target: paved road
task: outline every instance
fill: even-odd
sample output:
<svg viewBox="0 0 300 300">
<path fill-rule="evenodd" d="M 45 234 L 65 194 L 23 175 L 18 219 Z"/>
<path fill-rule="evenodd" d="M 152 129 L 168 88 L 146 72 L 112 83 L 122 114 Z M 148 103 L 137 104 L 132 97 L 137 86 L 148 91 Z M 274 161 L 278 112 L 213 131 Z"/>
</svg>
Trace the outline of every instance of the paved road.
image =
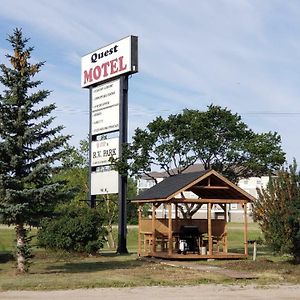
<svg viewBox="0 0 300 300">
<path fill-rule="evenodd" d="M 196 299 L 215 300 L 225 299 L 236 300 L 260 299 L 287 300 L 300 299 L 300 285 L 292 286 L 275 286 L 267 287 L 245 286 L 204 285 L 199 286 L 171 287 L 149 287 L 127 288 L 113 288 L 85 289 L 58 291 L 51 291 L 47 292 L 39 291 L 18 291 L 0 292 L 0 299 L 3 300 L 97 300 L 148 300 L 152 299 L 175 300 L 192 300 Z"/>
</svg>

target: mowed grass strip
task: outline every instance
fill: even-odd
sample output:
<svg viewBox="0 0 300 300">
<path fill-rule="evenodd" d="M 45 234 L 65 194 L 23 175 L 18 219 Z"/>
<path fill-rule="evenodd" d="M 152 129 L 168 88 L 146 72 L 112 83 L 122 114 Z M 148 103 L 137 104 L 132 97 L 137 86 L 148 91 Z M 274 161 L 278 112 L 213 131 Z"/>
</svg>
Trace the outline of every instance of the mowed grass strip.
<svg viewBox="0 0 300 300">
<path fill-rule="evenodd" d="M 106 254 L 98 257 L 88 257 L 68 256 L 58 259 L 49 255 L 42 257 L 38 254 L 31 268 L 30 274 L 20 276 L 15 274 L 12 264 L 5 264 L 5 269 L 0 270 L 0 284 L 1 290 L 8 290 L 12 289 L 29 290 L 71 289 L 80 288 L 107 287 L 127 287 L 140 286 L 163 285 L 183 285 L 214 282 L 225 279 L 221 276 L 217 277 L 204 275 L 196 271 L 192 271 L 185 269 L 179 269 L 145 261 L 137 260 L 135 254 L 125 255 Z"/>
<path fill-rule="evenodd" d="M 14 262 L 9 253 L 14 248 L 14 230 L 10 228 L 0 227 L 0 260 L 0 290 L 47 290 L 104 287 L 128 287 L 162 285 L 166 286 L 193 285 L 204 283 L 239 283 L 243 284 L 250 283 L 268 284 L 281 283 L 300 283 L 300 267 L 291 264 L 288 257 L 274 257 L 265 246 L 258 246 L 258 261 L 254 262 L 251 259 L 252 247 L 250 247 L 250 256 L 248 260 L 202 261 L 194 262 L 200 264 L 218 266 L 223 268 L 250 272 L 258 276 L 258 279 L 249 281 L 245 280 L 235 280 L 213 271 L 203 272 L 189 269 L 173 267 L 138 259 L 136 254 L 137 244 L 137 227 L 131 225 L 128 229 L 128 249 L 131 254 L 127 255 L 117 255 L 111 250 L 106 247 L 100 255 L 94 256 L 82 255 L 58 252 L 52 252 L 41 249 L 34 248 L 34 256 L 29 275 L 15 275 Z M 229 227 L 229 239 L 232 249 L 243 251 L 243 224 L 231 223 Z M 255 239 L 262 236 L 256 224 L 251 224 L 249 230 L 249 239 Z"/>
</svg>

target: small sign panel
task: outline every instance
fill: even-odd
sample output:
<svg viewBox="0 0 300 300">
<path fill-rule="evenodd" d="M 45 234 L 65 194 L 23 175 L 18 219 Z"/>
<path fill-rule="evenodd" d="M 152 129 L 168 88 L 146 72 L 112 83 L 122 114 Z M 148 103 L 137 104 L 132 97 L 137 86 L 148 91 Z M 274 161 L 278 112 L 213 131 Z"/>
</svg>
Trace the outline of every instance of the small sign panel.
<svg viewBox="0 0 300 300">
<path fill-rule="evenodd" d="M 117 158 L 118 158 L 119 154 L 119 138 L 113 138 L 111 139 L 105 139 L 98 141 L 93 141 L 92 143 L 92 147 L 91 166 L 93 167 L 107 165 L 111 165 L 110 160 L 109 162 L 110 157 Z"/>
<path fill-rule="evenodd" d="M 111 168 L 104 168 L 99 172 L 92 172 L 91 175 L 91 195 L 96 195 L 111 194 L 118 193 L 118 172 L 110 169 Z"/>
<path fill-rule="evenodd" d="M 104 109 L 111 106 L 116 105 L 120 103 L 120 81 L 119 79 L 117 80 L 111 81 L 105 84 L 100 85 L 93 88 L 92 89 L 92 111 L 95 111 L 100 109 Z"/>
<path fill-rule="evenodd" d="M 105 133 L 114 131 L 119 130 L 119 105 L 115 105 L 105 109 L 99 110 L 92 112 L 92 135 L 97 135 Z"/>
<path fill-rule="evenodd" d="M 93 85 L 124 74 L 132 74 L 138 72 L 138 63 L 137 52 L 138 38 L 135 36 L 129 36 L 127 37 L 95 51 L 82 57 L 81 60 L 81 87 L 87 87 Z"/>
</svg>

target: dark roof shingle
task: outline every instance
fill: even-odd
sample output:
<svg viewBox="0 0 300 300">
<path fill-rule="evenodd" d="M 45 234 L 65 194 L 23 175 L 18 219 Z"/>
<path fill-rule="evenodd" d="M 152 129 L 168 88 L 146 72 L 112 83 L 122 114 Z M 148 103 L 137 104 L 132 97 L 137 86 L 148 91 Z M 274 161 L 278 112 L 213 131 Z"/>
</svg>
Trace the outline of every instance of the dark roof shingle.
<svg viewBox="0 0 300 300">
<path fill-rule="evenodd" d="M 205 174 L 211 170 L 202 170 L 204 171 L 188 173 L 181 174 L 174 176 L 169 177 L 165 179 L 151 188 L 145 191 L 139 195 L 134 199 L 132 200 L 145 200 L 164 199 L 168 198 L 170 196 L 183 188 L 189 184 Z"/>
</svg>

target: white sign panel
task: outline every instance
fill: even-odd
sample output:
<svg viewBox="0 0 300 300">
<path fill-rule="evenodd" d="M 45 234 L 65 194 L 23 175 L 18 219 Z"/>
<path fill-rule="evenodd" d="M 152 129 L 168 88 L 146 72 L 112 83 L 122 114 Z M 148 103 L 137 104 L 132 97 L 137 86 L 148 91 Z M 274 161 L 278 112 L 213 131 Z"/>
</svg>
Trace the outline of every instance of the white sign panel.
<svg viewBox="0 0 300 300">
<path fill-rule="evenodd" d="M 91 195 L 98 195 L 105 194 L 118 193 L 118 171 L 109 170 L 108 171 L 98 172 L 92 172 L 91 175 Z"/>
<path fill-rule="evenodd" d="M 117 158 L 118 158 L 119 154 L 119 138 L 113 138 L 111 139 L 106 139 L 98 141 L 93 141 L 92 143 L 92 147 L 91 166 L 93 167 L 97 166 L 110 165 L 110 160 L 109 162 L 110 157 Z"/>
<path fill-rule="evenodd" d="M 98 110 L 100 109 L 104 109 L 110 106 L 116 105 L 120 103 L 120 81 L 119 79 L 117 80 L 111 81 L 105 84 L 100 85 L 94 88 L 92 88 L 92 111 Z"/>
<path fill-rule="evenodd" d="M 92 112 L 92 135 L 97 135 L 113 131 L 119 130 L 119 105 L 115 105 L 104 109 Z"/>
<path fill-rule="evenodd" d="M 81 62 L 81 87 L 87 87 L 96 83 L 99 83 L 123 74 L 130 74 L 138 72 L 137 57 L 137 37 L 133 36 L 129 36 L 119 41 L 113 43 L 103 48 L 101 48 L 93 52 L 82 57 Z"/>
</svg>

